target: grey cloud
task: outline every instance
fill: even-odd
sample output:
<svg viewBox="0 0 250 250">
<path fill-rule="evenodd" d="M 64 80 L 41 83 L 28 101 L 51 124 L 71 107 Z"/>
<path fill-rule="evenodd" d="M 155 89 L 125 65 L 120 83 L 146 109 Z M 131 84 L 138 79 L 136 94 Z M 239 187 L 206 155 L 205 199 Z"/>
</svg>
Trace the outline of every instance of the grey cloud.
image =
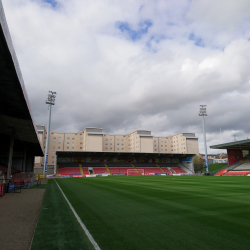
<svg viewBox="0 0 250 250">
<path fill-rule="evenodd" d="M 198 114 L 200 104 L 208 104 L 208 116 L 206 122 L 208 145 L 220 143 L 219 131 L 221 127 L 223 143 L 237 133 L 239 139 L 249 137 L 248 116 L 250 75 L 248 70 L 250 61 L 249 22 L 250 4 L 246 1 L 235 1 L 235 9 L 225 8 L 215 0 L 193 1 L 182 0 L 177 3 L 170 1 L 133 1 L 129 3 L 98 0 L 94 2 L 75 0 L 70 1 L 60 0 L 57 8 L 52 8 L 41 1 L 3 0 L 8 23 L 28 93 L 35 123 L 47 125 L 47 109 L 45 102 L 48 89 L 58 92 L 55 106 L 52 111 L 52 130 L 66 132 L 82 131 L 86 126 L 102 127 L 106 133 L 129 133 L 137 129 L 150 129 L 154 135 L 169 135 L 182 132 L 195 132 L 199 136 L 200 149 L 203 153 L 203 142 L 201 120 Z M 135 29 L 142 20 L 152 20 L 153 26 L 137 42 L 126 39 L 115 25 L 118 21 L 127 22 Z M 189 39 L 192 33 L 204 41 L 205 47 L 196 46 L 194 41 Z M 223 15 L 219 16 L 216 11 L 223 9 Z M 147 44 L 150 40 L 153 50 L 149 49 Z"/>
</svg>

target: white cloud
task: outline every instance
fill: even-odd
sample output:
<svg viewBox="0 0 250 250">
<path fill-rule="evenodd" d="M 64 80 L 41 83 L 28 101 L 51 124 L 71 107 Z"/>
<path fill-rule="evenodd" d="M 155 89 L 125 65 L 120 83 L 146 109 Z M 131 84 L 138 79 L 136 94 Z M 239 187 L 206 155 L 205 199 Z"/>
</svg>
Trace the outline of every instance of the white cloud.
<svg viewBox="0 0 250 250">
<path fill-rule="evenodd" d="M 150 129 L 154 135 L 166 135 L 183 132 L 195 132 L 200 138 L 200 148 L 203 153 L 201 120 L 198 116 L 199 104 L 207 104 L 209 116 L 207 120 L 208 144 L 218 143 L 217 134 L 221 127 L 225 138 L 237 130 L 242 139 L 250 135 L 248 125 L 250 120 L 247 114 L 249 90 L 250 37 L 249 30 L 250 4 L 246 1 L 216 1 L 212 0 L 192 1 L 184 0 L 176 2 L 168 0 L 148 1 L 123 1 L 99 0 L 95 1 L 79 0 L 58 0 L 56 8 L 39 0 L 3 0 L 6 16 L 27 89 L 35 122 L 39 124 L 47 124 L 47 109 L 45 103 L 48 89 L 58 92 L 56 104 L 53 110 L 52 129 L 62 131 L 81 131 L 87 126 L 103 127 L 104 131 L 110 133 L 126 133 L 138 129 Z M 136 39 L 132 40 L 132 35 L 144 28 L 146 20 L 153 24 Z M 127 30 L 121 32 L 118 23 L 127 24 Z"/>
</svg>

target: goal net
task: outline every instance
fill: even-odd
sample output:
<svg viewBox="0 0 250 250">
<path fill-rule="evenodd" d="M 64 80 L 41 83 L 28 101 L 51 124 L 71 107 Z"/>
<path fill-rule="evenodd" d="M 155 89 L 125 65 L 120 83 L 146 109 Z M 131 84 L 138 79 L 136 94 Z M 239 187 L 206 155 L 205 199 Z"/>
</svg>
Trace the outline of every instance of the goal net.
<svg viewBox="0 0 250 250">
<path fill-rule="evenodd" d="M 127 175 L 144 175 L 144 169 L 127 169 Z"/>
</svg>

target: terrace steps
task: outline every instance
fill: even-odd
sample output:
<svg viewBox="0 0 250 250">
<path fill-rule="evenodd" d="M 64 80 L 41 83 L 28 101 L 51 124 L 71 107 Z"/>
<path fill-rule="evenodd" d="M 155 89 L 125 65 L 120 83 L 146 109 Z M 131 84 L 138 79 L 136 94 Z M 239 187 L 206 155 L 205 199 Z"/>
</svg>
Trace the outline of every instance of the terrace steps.
<svg viewBox="0 0 250 250">
<path fill-rule="evenodd" d="M 157 164 L 155 165 L 160 168 L 163 173 L 167 173 Z"/>
<path fill-rule="evenodd" d="M 80 163 L 79 165 L 80 169 L 80 173 L 84 176 L 83 169 L 82 165 Z"/>
<path fill-rule="evenodd" d="M 104 164 L 109 174 L 111 174 L 111 173 L 106 163 Z"/>
<path fill-rule="evenodd" d="M 131 163 L 132 167 L 135 169 L 137 173 L 139 173 L 135 166 Z"/>
<path fill-rule="evenodd" d="M 176 164 L 178 167 L 186 173 L 188 173 L 178 164 Z"/>
</svg>

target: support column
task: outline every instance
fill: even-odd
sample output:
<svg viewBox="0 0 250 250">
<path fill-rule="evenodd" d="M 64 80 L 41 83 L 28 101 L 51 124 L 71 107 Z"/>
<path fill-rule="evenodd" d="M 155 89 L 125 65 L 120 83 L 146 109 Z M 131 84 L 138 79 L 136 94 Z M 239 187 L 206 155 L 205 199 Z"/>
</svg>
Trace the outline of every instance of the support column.
<svg viewBox="0 0 250 250">
<path fill-rule="evenodd" d="M 9 155 L 8 162 L 7 178 L 8 183 L 10 178 L 11 172 L 12 162 L 13 154 L 14 138 L 14 132 L 12 132 L 10 139 Z"/>
<path fill-rule="evenodd" d="M 57 163 L 57 155 L 55 153 L 55 157 L 54 170 L 54 175 L 56 175 Z"/>
<path fill-rule="evenodd" d="M 25 149 L 23 150 L 23 154 L 22 167 L 22 172 L 25 172 L 26 168 L 26 154 L 27 150 Z"/>
</svg>

